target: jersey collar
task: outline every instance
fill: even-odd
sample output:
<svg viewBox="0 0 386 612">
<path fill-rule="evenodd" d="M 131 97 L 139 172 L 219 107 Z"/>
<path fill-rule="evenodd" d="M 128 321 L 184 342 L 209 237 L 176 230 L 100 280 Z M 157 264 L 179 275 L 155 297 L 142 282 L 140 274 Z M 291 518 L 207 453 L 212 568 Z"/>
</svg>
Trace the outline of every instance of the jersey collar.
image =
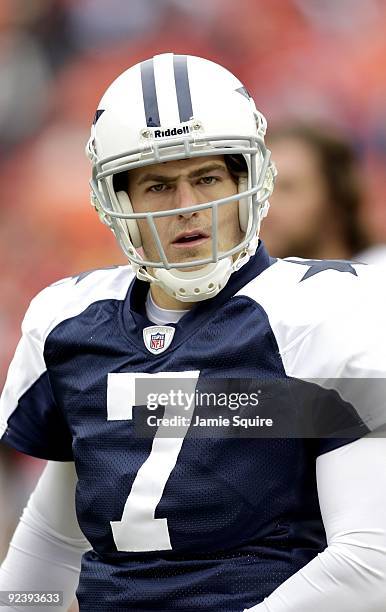
<svg viewBox="0 0 386 612">
<path fill-rule="evenodd" d="M 229 299 L 247 284 L 271 265 L 276 262 L 275 258 L 270 257 L 262 241 L 261 240 L 255 253 L 241 269 L 233 273 L 224 288 L 214 297 L 197 303 L 176 323 L 170 323 L 169 325 L 176 328 L 174 339 L 170 350 L 180 344 L 187 336 L 192 334 L 194 330 L 201 327 L 203 323 Z M 143 328 L 154 325 L 147 317 L 145 304 L 149 286 L 147 282 L 134 278 L 129 288 L 125 299 L 122 305 L 122 315 L 124 328 L 130 340 L 135 342 L 141 349 L 146 350 L 143 344 Z"/>
</svg>

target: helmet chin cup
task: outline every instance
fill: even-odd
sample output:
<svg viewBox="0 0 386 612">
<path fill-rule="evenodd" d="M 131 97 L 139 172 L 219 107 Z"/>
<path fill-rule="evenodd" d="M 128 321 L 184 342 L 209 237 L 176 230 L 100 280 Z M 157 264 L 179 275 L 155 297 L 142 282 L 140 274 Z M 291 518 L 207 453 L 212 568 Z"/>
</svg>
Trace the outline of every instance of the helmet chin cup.
<svg viewBox="0 0 386 612">
<path fill-rule="evenodd" d="M 124 226 L 125 224 L 130 238 L 131 242 L 134 248 L 140 248 L 142 245 L 141 235 L 140 234 L 138 225 L 135 220 L 125 219 L 120 220 Z M 130 214 L 134 212 L 131 203 L 130 199 L 128 195 L 125 191 L 120 191 L 116 193 L 117 204 L 119 208 L 121 213 Z"/>
<path fill-rule="evenodd" d="M 233 266 L 232 257 L 227 257 L 214 263 L 207 264 L 199 270 L 191 271 L 183 271 L 176 269 L 167 270 L 162 268 L 153 269 L 153 273 L 157 284 L 168 294 L 183 302 L 196 302 L 211 298 L 218 294 L 227 283 L 232 272 L 234 271 Z"/>
</svg>

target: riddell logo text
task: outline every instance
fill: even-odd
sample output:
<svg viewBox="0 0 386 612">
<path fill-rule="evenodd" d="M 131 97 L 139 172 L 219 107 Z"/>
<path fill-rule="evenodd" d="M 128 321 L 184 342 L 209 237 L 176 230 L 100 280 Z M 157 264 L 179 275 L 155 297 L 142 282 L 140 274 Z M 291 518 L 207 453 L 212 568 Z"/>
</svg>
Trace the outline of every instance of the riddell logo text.
<svg viewBox="0 0 386 612">
<path fill-rule="evenodd" d="M 160 138 L 185 134 L 189 134 L 190 130 L 188 126 L 184 126 L 183 128 L 177 128 L 175 127 L 171 129 L 167 129 L 163 131 L 161 130 L 155 130 L 154 133 L 154 137 L 156 138 Z"/>
</svg>

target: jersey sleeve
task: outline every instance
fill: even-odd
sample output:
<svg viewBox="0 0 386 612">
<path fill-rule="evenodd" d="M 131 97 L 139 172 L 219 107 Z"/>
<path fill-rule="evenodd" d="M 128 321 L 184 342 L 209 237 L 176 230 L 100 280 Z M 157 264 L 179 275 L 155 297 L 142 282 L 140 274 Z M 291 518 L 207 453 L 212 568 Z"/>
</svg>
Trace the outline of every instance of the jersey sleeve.
<svg viewBox="0 0 386 612">
<path fill-rule="evenodd" d="M 345 291 L 336 291 L 336 295 L 330 294 L 332 305 L 313 327 L 296 343 L 288 351 L 284 351 L 289 373 L 316 386 L 320 391 L 312 414 L 314 419 L 318 419 L 331 435 L 316 436 L 315 447 L 317 456 L 361 437 L 368 433 L 382 431 L 386 423 L 386 326 L 385 322 L 386 302 L 386 293 L 384 285 L 372 270 L 366 271 L 358 278 L 353 278 L 351 285 L 347 285 Z"/>
<path fill-rule="evenodd" d="M 63 414 L 57 404 L 52 391 L 44 357 L 44 331 L 41 326 L 42 313 L 41 300 L 41 293 L 31 303 L 22 324 L 22 336 L 16 349 L 14 357 L 10 365 L 5 385 L 0 400 L 0 440 L 19 451 L 39 458 L 63 461 L 69 461 L 73 459 L 72 452 L 72 437 Z"/>
</svg>

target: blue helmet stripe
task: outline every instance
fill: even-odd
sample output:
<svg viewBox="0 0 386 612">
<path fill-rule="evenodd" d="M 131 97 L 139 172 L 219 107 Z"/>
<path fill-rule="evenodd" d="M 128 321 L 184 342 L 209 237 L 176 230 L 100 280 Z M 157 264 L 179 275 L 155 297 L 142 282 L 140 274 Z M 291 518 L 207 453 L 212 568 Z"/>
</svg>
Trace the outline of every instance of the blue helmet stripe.
<svg viewBox="0 0 386 612">
<path fill-rule="evenodd" d="M 174 73 L 177 97 L 180 122 L 187 122 L 192 118 L 193 114 L 192 104 L 189 81 L 187 66 L 187 55 L 174 55 L 173 58 Z"/>
<path fill-rule="evenodd" d="M 146 122 L 148 127 L 160 127 L 160 121 L 157 96 L 154 71 L 154 63 L 153 59 L 146 60 L 140 64 L 142 87 L 144 106 L 145 110 Z"/>
</svg>

